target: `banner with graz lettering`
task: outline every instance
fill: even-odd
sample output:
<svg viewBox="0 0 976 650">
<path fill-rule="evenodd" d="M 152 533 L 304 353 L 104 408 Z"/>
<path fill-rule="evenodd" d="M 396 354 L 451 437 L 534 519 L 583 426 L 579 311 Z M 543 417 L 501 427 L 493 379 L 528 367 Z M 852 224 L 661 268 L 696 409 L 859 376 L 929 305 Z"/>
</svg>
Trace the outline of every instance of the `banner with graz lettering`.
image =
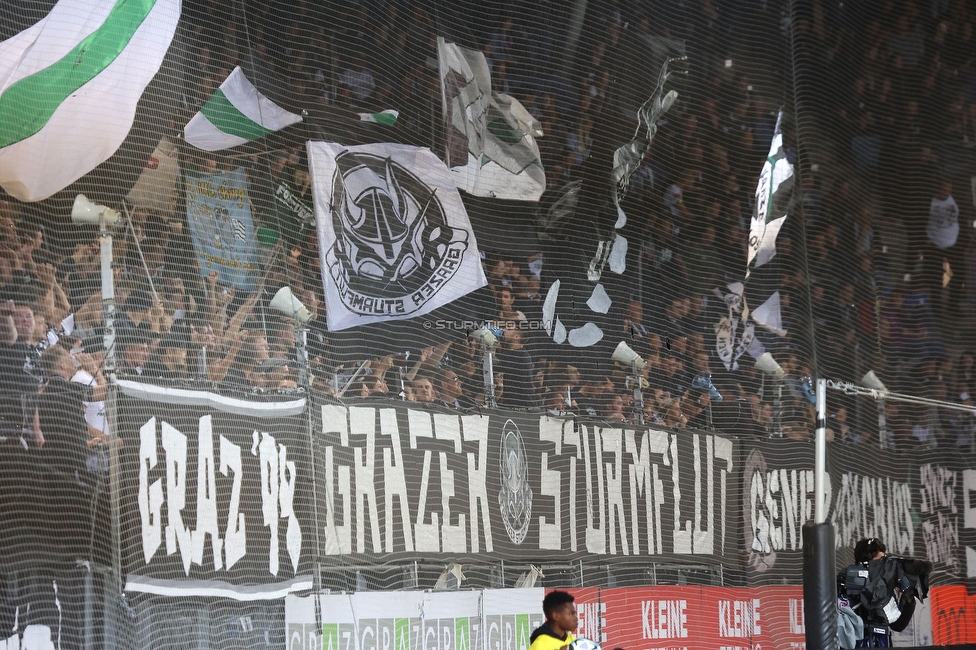
<svg viewBox="0 0 976 650">
<path fill-rule="evenodd" d="M 181 597 L 198 596 L 245 600 L 282 598 L 288 593 L 310 589 L 315 537 L 309 437 L 304 397 L 262 402 L 225 397 L 206 392 L 120 381 L 118 408 L 119 431 L 124 444 L 120 460 L 121 541 L 127 592 Z"/>
<path fill-rule="evenodd" d="M 880 537 L 887 545 L 889 554 L 927 559 L 933 563 L 932 585 L 964 582 L 976 588 L 976 457 L 934 449 L 880 450 L 872 446 L 837 442 L 828 444 L 826 495 L 829 521 L 834 524 L 838 566 L 845 566 L 853 561 L 853 545 L 863 537 Z M 814 518 L 814 445 L 779 439 L 743 443 L 740 448 L 742 475 L 740 500 L 743 525 L 739 548 L 745 560 L 746 581 L 751 584 L 799 583 L 802 567 L 802 524 Z"/>
<path fill-rule="evenodd" d="M 521 563 L 576 558 L 713 557 L 734 553 L 735 514 L 731 509 L 735 468 L 732 440 L 712 433 L 622 427 L 520 413 L 460 414 L 456 411 L 409 408 L 406 404 L 387 401 L 354 406 L 320 403 L 314 409 L 317 428 L 317 482 L 322 560 L 355 557 L 361 562 L 403 560 L 417 556 L 493 560 L 517 557 Z"/>
</svg>

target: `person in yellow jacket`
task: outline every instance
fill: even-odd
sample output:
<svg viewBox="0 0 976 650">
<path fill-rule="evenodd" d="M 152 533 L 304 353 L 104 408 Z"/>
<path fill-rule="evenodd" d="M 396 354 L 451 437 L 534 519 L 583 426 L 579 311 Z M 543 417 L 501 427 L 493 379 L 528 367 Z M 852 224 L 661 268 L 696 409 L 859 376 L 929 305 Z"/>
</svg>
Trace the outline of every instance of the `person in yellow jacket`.
<svg viewBox="0 0 976 650">
<path fill-rule="evenodd" d="M 555 590 L 546 595 L 543 601 L 543 611 L 547 621 L 530 635 L 530 650 L 560 650 L 565 648 L 575 640 L 574 633 L 578 624 L 578 617 L 574 602 L 574 597 L 565 591 Z"/>
</svg>

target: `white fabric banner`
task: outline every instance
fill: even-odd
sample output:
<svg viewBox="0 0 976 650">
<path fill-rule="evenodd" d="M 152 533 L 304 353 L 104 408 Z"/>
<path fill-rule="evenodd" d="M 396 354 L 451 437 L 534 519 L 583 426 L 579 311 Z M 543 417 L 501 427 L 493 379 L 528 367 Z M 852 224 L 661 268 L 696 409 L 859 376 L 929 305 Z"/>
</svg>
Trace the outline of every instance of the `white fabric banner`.
<svg viewBox="0 0 976 650">
<path fill-rule="evenodd" d="M 547 186 L 536 138 L 542 136 L 541 124 L 514 98 L 505 94 L 492 91 L 488 64 L 482 52 L 464 48 L 438 37 L 438 54 L 447 144 L 447 161 L 459 189 L 477 196 L 513 200 L 538 201 Z"/>
<path fill-rule="evenodd" d="M 487 285 L 475 236 L 450 171 L 429 149 L 396 144 L 372 144 L 350 147 L 334 143 L 308 142 L 308 149 L 329 330 L 336 331 L 359 325 L 418 317 Z"/>
</svg>

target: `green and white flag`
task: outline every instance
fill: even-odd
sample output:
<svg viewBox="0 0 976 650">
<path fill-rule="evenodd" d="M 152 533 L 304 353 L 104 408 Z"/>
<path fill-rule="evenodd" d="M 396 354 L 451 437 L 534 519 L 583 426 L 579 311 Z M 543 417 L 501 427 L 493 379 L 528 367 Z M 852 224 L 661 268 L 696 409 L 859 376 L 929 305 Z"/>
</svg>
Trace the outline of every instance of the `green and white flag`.
<svg viewBox="0 0 976 650">
<path fill-rule="evenodd" d="M 245 144 L 302 121 L 302 117 L 283 109 L 258 92 L 244 75 L 240 67 L 236 67 L 200 110 L 188 123 L 184 129 L 184 138 L 186 142 L 202 150 L 215 151 Z"/>
<path fill-rule="evenodd" d="M 398 111 L 393 109 L 389 109 L 376 113 L 358 113 L 361 122 L 377 123 L 382 125 L 391 126 L 395 124 L 399 115 Z"/>
<path fill-rule="evenodd" d="M 779 114 L 769 152 L 763 167 L 756 192 L 754 212 L 751 223 L 747 262 L 747 277 L 751 269 L 760 267 L 769 261 L 775 254 L 775 241 L 786 219 L 793 183 L 794 170 L 783 147 L 782 124 L 783 110 Z"/>
<path fill-rule="evenodd" d="M 536 139 L 542 136 L 541 124 L 517 100 L 505 94 L 492 92 L 489 70 L 483 53 L 447 42 L 438 37 L 438 54 L 446 134 L 446 161 L 453 174 L 457 187 L 472 195 L 499 199 L 537 201 L 545 190 L 546 182 Z"/>
<path fill-rule="evenodd" d="M 0 186 L 21 201 L 41 201 L 66 187 L 113 155 L 129 134 L 142 93 L 158 71 L 173 39 L 181 11 L 180 0 L 60 0 L 46 17 L 26 30 L 0 43 Z"/>
</svg>

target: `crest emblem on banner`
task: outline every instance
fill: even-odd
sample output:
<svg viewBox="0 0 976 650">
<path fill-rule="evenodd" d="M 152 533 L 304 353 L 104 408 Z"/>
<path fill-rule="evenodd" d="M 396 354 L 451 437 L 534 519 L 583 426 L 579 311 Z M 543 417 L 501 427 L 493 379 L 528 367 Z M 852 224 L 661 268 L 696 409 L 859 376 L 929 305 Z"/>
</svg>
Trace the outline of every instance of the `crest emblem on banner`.
<svg viewBox="0 0 976 650">
<path fill-rule="evenodd" d="M 517 425 L 509 418 L 503 427 L 500 446 L 500 465 L 501 487 L 499 494 L 499 503 L 503 521 L 510 540 L 517 545 L 521 544 L 525 538 L 530 524 L 532 501 L 532 493 L 528 480 L 528 460 L 520 431 Z"/>
<path fill-rule="evenodd" d="M 757 448 L 750 452 L 745 463 L 744 474 L 745 480 L 743 493 L 745 544 L 744 550 L 747 557 L 747 566 L 757 573 L 764 573 L 776 564 L 776 553 L 771 542 L 772 526 L 772 517 L 765 499 L 765 489 L 763 483 L 769 475 L 766 461 L 761 450 Z"/>
<path fill-rule="evenodd" d="M 328 266 L 346 308 L 358 314 L 370 314 L 374 296 L 409 298 L 436 278 L 441 278 L 440 286 L 455 275 L 468 244 L 468 232 L 448 226 L 443 204 L 433 190 L 407 169 L 390 158 L 359 152 L 346 151 L 337 156 L 333 184 L 333 225 L 337 238 L 328 255 Z M 421 302 L 410 300 L 416 312 L 435 294 L 424 291 Z"/>
</svg>

